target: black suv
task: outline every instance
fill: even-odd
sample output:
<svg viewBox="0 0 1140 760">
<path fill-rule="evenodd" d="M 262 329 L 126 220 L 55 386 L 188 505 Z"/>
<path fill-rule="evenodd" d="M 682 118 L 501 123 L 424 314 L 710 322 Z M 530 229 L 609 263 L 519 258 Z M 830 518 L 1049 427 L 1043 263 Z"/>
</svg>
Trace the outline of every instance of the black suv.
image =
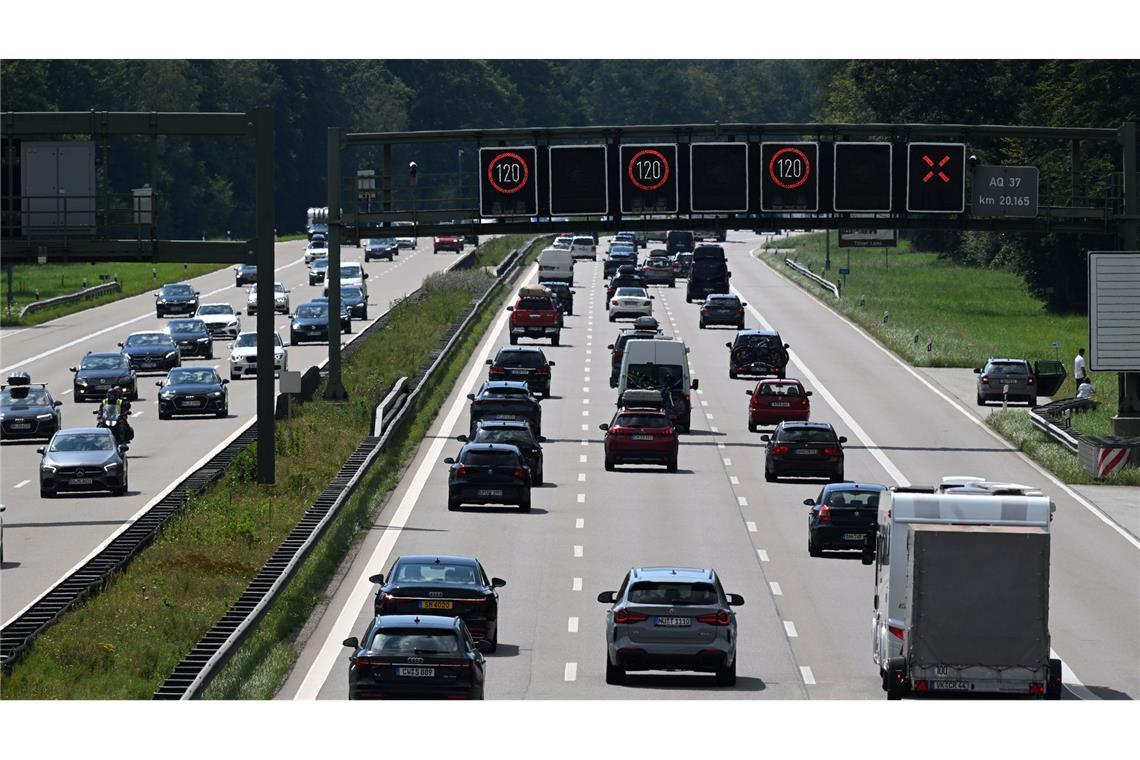
<svg viewBox="0 0 1140 760">
<path fill-rule="evenodd" d="M 467 398 L 471 401 L 470 409 L 469 436 L 474 436 L 478 422 L 488 420 L 514 420 L 528 422 L 536 435 L 541 435 L 541 406 L 538 398 L 531 394 L 525 382 L 513 382 L 487 381 L 477 394 L 468 394 Z"/>
<path fill-rule="evenodd" d="M 695 244 L 695 238 L 692 231 L 678 230 L 669 230 L 666 235 L 666 251 L 670 254 L 674 254 L 683 251 L 693 251 Z"/>
<path fill-rule="evenodd" d="M 543 453 L 541 444 L 546 441 L 545 437 L 535 435 L 529 424 L 523 421 L 495 420 L 484 420 L 477 425 L 474 436 L 460 435 L 456 439 L 465 443 L 501 443 L 514 445 L 521 451 L 530 469 L 533 485 L 540 485 L 544 482 L 543 473 Z"/>
<path fill-rule="evenodd" d="M 541 348 L 534 346 L 505 346 L 500 349 L 494 359 L 488 359 L 488 379 L 494 381 L 524 381 L 532 393 L 550 396 L 551 369 L 555 363 L 547 360 Z"/>
<path fill-rule="evenodd" d="M 789 361 L 788 344 L 783 342 L 778 332 L 767 330 L 740 330 L 733 341 L 725 344 L 730 350 L 729 369 L 729 377 L 734 379 L 741 375 L 750 376 L 774 376 L 783 379 L 786 375 L 786 367 Z"/>
<path fill-rule="evenodd" d="M 844 457 L 842 445 L 848 439 L 837 435 L 830 423 L 800 421 L 790 422 L 786 421 L 778 424 L 772 435 L 763 435 L 761 439 L 767 443 L 765 461 L 765 480 L 773 483 L 781 476 L 816 477 L 825 477 L 834 482 L 844 481 Z"/>
<path fill-rule="evenodd" d="M 575 292 L 568 283 L 559 281 L 541 281 L 537 284 L 550 290 L 556 305 L 562 315 L 573 315 L 574 294 Z"/>
<path fill-rule="evenodd" d="M 743 330 L 745 322 L 744 307 L 748 304 L 741 302 L 736 295 L 729 293 L 714 293 L 707 296 L 700 312 L 699 323 L 699 328 L 704 329 L 710 325 L 727 325 L 735 327 L 739 330 Z"/>
</svg>

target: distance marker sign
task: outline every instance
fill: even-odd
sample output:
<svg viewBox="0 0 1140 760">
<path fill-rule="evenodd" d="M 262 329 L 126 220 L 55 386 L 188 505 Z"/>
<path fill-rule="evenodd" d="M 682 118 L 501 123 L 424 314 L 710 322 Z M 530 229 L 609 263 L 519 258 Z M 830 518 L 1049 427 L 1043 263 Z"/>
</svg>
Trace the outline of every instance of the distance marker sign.
<svg viewBox="0 0 1140 760">
<path fill-rule="evenodd" d="M 818 157 L 819 145 L 815 142 L 775 143 L 761 142 L 761 211 L 795 211 L 814 212 L 819 210 L 818 176 Z"/>
<path fill-rule="evenodd" d="M 486 147 L 480 149 L 480 212 L 482 216 L 493 217 L 522 216 L 537 216 L 536 148 L 532 146 L 519 147 Z"/>
<path fill-rule="evenodd" d="M 621 212 L 631 214 L 654 213 L 678 213 L 677 144 L 656 144 L 652 145 L 622 145 L 620 149 L 621 179 Z"/>
</svg>

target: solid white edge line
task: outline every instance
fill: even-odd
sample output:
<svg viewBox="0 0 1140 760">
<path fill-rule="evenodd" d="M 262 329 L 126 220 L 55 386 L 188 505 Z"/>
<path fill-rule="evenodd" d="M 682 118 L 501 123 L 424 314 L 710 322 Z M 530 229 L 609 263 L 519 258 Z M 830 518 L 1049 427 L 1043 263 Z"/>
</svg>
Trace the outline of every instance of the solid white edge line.
<svg viewBox="0 0 1140 760">
<path fill-rule="evenodd" d="M 344 648 L 340 642 L 365 606 L 374 586 L 368 579 L 374 570 L 384 566 L 402 530 L 416 505 L 429 477 L 438 466 L 440 453 L 452 438 L 444 434 L 433 439 L 424 458 L 380 539 L 352 588 L 351 592 L 293 698 L 295 700 L 314 700 L 327 681 Z M 460 385 L 460 389 L 472 387 L 478 379 L 495 344 L 494 340 L 486 340 L 486 346 L 474 362 Z M 453 402 L 441 426 L 443 433 L 450 433 L 467 404 L 466 394 L 459 393 Z M 489 336 L 493 337 L 503 330 L 511 313 L 504 311 L 495 323 Z M 538 267 L 536 263 L 527 270 L 523 281 L 529 281 Z"/>
</svg>

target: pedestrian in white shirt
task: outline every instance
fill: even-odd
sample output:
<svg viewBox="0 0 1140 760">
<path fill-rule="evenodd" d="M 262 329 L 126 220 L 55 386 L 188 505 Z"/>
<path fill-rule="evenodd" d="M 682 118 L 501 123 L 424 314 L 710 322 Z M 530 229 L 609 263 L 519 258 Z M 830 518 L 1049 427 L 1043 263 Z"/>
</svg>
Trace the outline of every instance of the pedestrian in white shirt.
<svg viewBox="0 0 1140 760">
<path fill-rule="evenodd" d="M 1091 399 L 1094 393 L 1094 389 L 1090 380 L 1086 376 L 1081 383 L 1078 389 L 1076 397 L 1078 399 Z"/>
<path fill-rule="evenodd" d="M 1074 360 L 1074 382 L 1079 386 L 1082 380 L 1088 379 L 1085 367 L 1085 361 L 1084 356 L 1085 352 L 1085 348 L 1080 348 Z"/>
</svg>

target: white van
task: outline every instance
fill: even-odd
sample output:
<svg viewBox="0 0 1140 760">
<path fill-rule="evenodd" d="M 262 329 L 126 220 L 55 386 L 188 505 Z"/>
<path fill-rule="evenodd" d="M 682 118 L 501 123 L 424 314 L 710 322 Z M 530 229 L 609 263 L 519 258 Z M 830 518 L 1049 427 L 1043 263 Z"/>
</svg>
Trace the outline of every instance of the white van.
<svg viewBox="0 0 1140 760">
<path fill-rule="evenodd" d="M 597 246 L 592 236 L 586 235 L 584 236 L 576 236 L 572 239 L 571 246 L 571 253 L 574 258 L 588 258 L 592 260 L 596 260 L 597 256 L 596 250 Z"/>
<path fill-rule="evenodd" d="M 1031 488 L 1006 484 L 1001 488 L 978 487 L 975 493 L 957 492 L 931 492 L 936 489 L 893 489 L 884 493 L 879 500 L 875 554 L 875 588 L 873 622 L 873 658 L 886 682 L 886 670 L 890 659 L 902 656 L 907 617 L 906 580 L 908 561 L 908 526 L 915 524 L 993 525 L 1039 527 L 1049 532 L 1055 506 L 1050 498 Z M 970 480 L 978 484 L 986 482 L 960 477 L 947 478 L 947 486 L 965 490 L 967 486 L 953 481 Z M 1004 495 L 993 495 L 995 490 Z"/>
<path fill-rule="evenodd" d="M 669 403 L 671 416 L 679 432 L 690 432 L 692 402 L 689 392 L 698 388 L 699 380 L 691 379 L 688 358 L 689 349 L 683 341 L 668 339 L 630 339 L 625 345 L 618 382 L 618 400 L 627 389 L 636 389 L 672 391 Z"/>
<path fill-rule="evenodd" d="M 548 280 L 555 281 L 561 281 L 573 285 L 574 258 L 569 249 L 547 248 L 540 253 L 538 260 L 538 281 L 544 281 Z"/>
</svg>

